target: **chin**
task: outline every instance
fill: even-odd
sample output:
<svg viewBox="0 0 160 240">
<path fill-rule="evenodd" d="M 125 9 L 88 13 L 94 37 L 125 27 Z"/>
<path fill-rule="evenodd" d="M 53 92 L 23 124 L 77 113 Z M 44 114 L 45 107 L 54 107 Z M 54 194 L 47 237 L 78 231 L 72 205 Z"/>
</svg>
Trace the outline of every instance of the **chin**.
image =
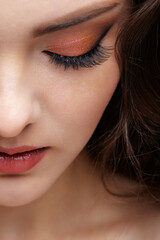
<svg viewBox="0 0 160 240">
<path fill-rule="evenodd" d="M 4 206 L 9 207 L 18 207 L 30 204 L 38 199 L 45 194 L 50 187 L 51 186 L 48 186 L 47 182 L 40 182 L 36 179 L 32 177 L 28 177 L 15 178 L 9 177 L 11 178 L 6 177 L 0 179 L 0 207 Z"/>
</svg>

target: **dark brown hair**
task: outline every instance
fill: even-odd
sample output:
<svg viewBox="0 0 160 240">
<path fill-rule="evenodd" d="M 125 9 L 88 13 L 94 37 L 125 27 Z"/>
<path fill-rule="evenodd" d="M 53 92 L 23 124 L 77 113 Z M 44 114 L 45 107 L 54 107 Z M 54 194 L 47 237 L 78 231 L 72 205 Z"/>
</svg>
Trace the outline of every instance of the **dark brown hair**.
<svg viewBox="0 0 160 240">
<path fill-rule="evenodd" d="M 153 197 L 155 201 L 160 201 L 160 0 L 132 0 L 131 11 L 128 18 L 124 23 L 118 35 L 115 48 L 117 60 L 119 64 L 121 75 L 120 81 L 116 90 L 99 123 L 96 129 L 86 147 L 87 151 L 92 155 L 92 162 L 96 167 L 100 166 L 102 181 L 106 189 L 110 191 L 106 185 L 105 178 L 108 171 L 112 171 L 112 173 L 117 173 L 133 180 L 139 183 L 143 188 L 143 193 L 148 194 Z"/>
</svg>

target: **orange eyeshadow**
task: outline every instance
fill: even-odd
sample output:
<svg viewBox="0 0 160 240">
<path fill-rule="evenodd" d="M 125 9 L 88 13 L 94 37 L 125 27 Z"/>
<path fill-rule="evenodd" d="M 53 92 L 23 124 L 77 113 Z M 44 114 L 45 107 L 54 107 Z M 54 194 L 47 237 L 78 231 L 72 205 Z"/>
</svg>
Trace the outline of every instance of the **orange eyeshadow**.
<svg viewBox="0 0 160 240">
<path fill-rule="evenodd" d="M 89 51 L 91 50 L 91 49 L 96 43 L 105 30 L 107 30 L 107 26 L 111 25 L 112 21 L 113 23 L 113 18 L 109 19 L 106 24 L 106 18 L 105 20 L 104 18 L 99 21 L 92 21 L 92 23 L 88 23 L 82 24 L 78 26 L 74 26 L 64 30 L 57 31 L 54 36 L 51 44 L 48 45 L 46 50 L 50 51 L 57 54 L 67 56 L 78 56 L 84 54 Z"/>
<path fill-rule="evenodd" d="M 90 49 L 94 44 L 96 42 L 97 38 L 94 33 L 89 34 L 84 36 L 82 35 L 72 36 L 74 37 L 70 36 L 67 40 L 66 37 L 63 41 L 63 39 L 58 42 L 53 43 L 52 45 L 47 47 L 47 49 L 53 52 L 61 55 L 72 56 L 76 56 L 81 55 L 90 50 Z"/>
</svg>

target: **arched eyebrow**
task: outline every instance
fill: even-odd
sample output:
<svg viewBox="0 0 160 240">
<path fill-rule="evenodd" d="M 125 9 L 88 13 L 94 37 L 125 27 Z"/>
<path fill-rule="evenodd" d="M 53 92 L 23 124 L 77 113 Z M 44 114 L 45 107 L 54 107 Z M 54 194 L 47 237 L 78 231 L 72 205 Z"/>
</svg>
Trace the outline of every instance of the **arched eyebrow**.
<svg viewBox="0 0 160 240">
<path fill-rule="evenodd" d="M 66 15 L 62 17 L 57 20 L 55 20 L 53 24 L 49 24 L 46 26 L 42 27 L 38 27 L 32 31 L 32 37 L 35 38 L 49 33 L 53 32 L 73 26 L 83 22 L 85 22 L 98 16 L 106 12 L 108 12 L 110 11 L 119 5 L 118 1 L 111 4 L 107 4 L 106 6 L 106 2 L 102 4 L 98 4 L 100 5 L 98 8 L 97 3 L 94 7 L 93 5 L 83 8 L 79 11 L 73 12 Z"/>
</svg>

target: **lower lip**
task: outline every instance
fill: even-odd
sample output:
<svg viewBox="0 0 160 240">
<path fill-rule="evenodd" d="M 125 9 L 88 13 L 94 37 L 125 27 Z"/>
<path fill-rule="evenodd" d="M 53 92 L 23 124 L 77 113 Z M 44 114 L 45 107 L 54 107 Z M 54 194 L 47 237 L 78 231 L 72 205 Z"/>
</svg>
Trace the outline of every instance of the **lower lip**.
<svg viewBox="0 0 160 240">
<path fill-rule="evenodd" d="M 27 152 L 16 154 L 10 156 L 0 152 L 0 172 L 5 173 L 22 173 L 29 170 L 35 166 L 44 156 L 46 153 L 48 149 L 49 148 L 42 148 L 40 149 L 34 150 Z"/>
</svg>

